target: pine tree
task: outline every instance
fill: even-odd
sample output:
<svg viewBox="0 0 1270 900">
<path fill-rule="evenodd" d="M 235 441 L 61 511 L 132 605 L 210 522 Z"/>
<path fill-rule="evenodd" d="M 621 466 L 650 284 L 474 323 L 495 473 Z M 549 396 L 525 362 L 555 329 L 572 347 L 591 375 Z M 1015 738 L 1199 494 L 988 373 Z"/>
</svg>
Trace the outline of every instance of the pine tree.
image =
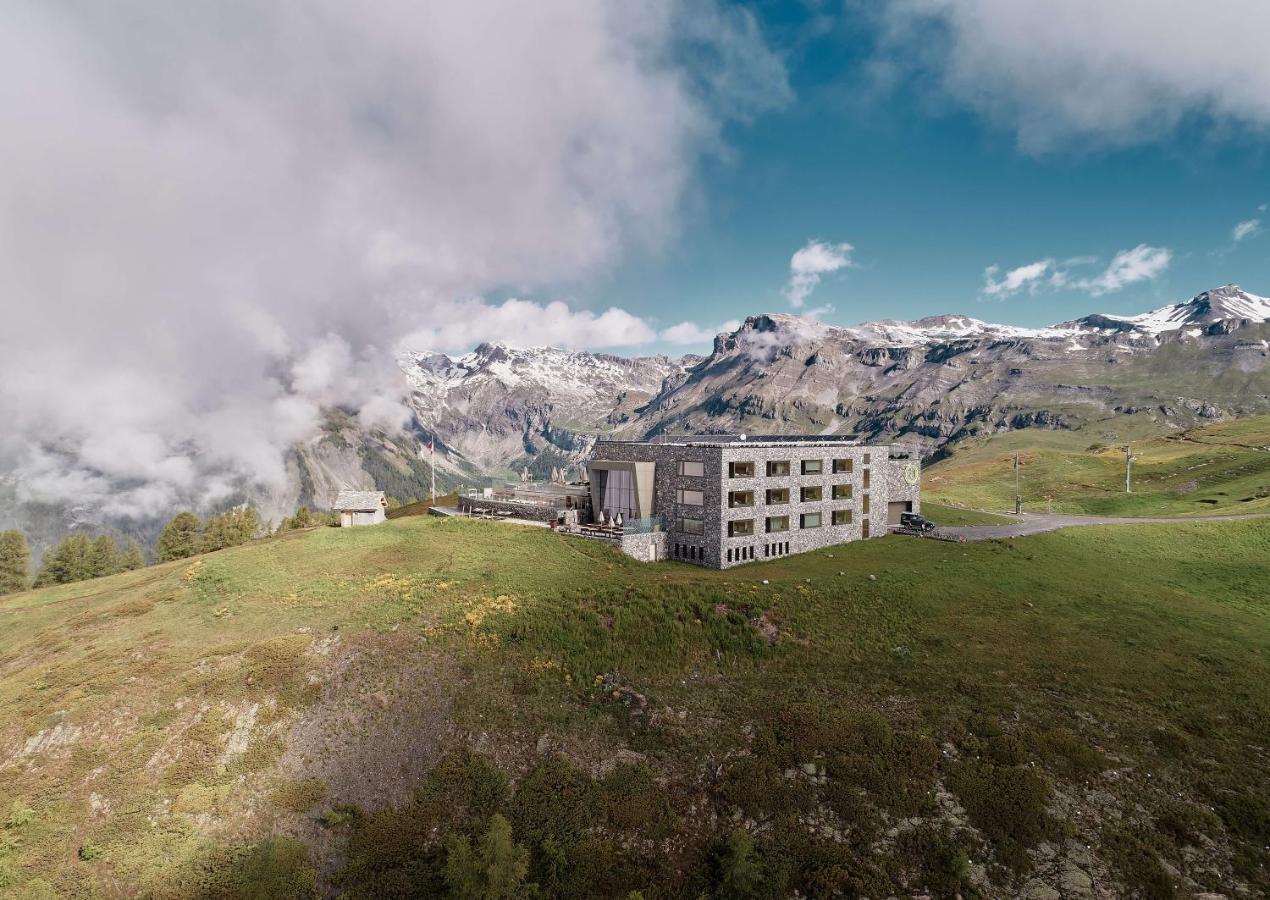
<svg viewBox="0 0 1270 900">
<path fill-rule="evenodd" d="M 101 535 L 92 542 L 87 561 L 87 567 L 90 577 L 99 577 L 113 574 L 120 570 L 118 549 L 113 539 L 107 535 Z"/>
<path fill-rule="evenodd" d="M 307 507 L 301 506 L 297 511 L 293 518 L 291 527 L 297 529 L 302 528 L 306 528 L 313 524 L 310 511 Z"/>
<path fill-rule="evenodd" d="M 242 544 L 255 538 L 261 527 L 261 521 L 255 509 L 249 506 L 242 506 L 208 518 L 203 531 L 202 551 L 208 552 Z"/>
<path fill-rule="evenodd" d="M 0 595 L 23 590 L 28 586 L 30 555 L 29 547 L 24 534 L 17 530 L 0 531 Z"/>
<path fill-rule="evenodd" d="M 753 840 L 748 831 L 737 829 L 731 833 L 718 858 L 718 883 L 716 895 L 721 900 L 744 900 L 758 896 L 761 874 L 759 863 L 755 858 Z"/>
<path fill-rule="evenodd" d="M 201 552 L 200 520 L 191 512 L 186 511 L 177 514 L 164 528 L 157 543 L 156 553 L 158 561 L 165 561 L 186 558 Z"/>
<path fill-rule="evenodd" d="M 127 547 L 123 552 L 120 557 L 119 565 L 120 571 L 130 571 L 142 568 L 146 565 L 145 555 L 139 544 L 135 541 L 130 541 Z"/>
<path fill-rule="evenodd" d="M 36 579 L 36 586 L 64 584 L 83 580 L 92 576 L 91 558 L 93 542 L 85 534 L 72 534 L 47 553 Z"/>
<path fill-rule="evenodd" d="M 510 900 L 524 895 L 529 865 L 529 852 L 524 846 L 514 842 L 510 822 L 499 813 L 491 817 L 488 829 L 474 851 L 467 837 L 453 836 L 450 842 L 444 874 L 453 896 L 462 900 Z"/>
</svg>

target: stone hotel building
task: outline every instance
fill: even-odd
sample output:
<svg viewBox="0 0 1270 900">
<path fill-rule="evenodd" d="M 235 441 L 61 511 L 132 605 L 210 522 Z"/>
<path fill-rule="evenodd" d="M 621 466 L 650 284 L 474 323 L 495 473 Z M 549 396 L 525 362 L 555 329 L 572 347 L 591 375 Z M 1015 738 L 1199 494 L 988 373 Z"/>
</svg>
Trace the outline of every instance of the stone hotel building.
<svg viewBox="0 0 1270 900">
<path fill-rule="evenodd" d="M 592 508 L 596 516 L 622 517 L 628 533 L 621 543 L 625 552 L 640 559 L 670 559 L 721 568 L 884 535 L 904 511 L 920 511 L 918 455 L 896 445 L 866 445 L 834 436 L 749 437 L 741 435 L 676 436 L 653 442 L 599 441 L 588 465 Z"/>
</svg>

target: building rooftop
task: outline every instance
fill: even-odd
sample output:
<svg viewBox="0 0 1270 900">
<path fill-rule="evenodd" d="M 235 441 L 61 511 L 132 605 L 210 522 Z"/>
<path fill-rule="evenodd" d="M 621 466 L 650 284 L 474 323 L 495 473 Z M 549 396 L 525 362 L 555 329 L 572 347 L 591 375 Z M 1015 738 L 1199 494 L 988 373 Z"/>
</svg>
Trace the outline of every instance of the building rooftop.
<svg viewBox="0 0 1270 900">
<path fill-rule="evenodd" d="M 889 447 L 890 443 L 869 444 L 862 442 L 854 435 L 757 435 L 735 434 L 707 434 L 701 435 L 682 434 L 678 435 L 662 435 L 648 441 L 610 441 L 614 443 L 640 445 L 666 445 L 708 447 L 730 447 L 740 445 L 758 447 L 793 446 L 801 447 L 824 446 L 870 446 Z M 601 438 L 600 443 L 611 443 Z"/>
<path fill-rule="evenodd" d="M 364 491 L 340 490 L 332 509 L 336 511 L 372 511 L 382 508 L 384 504 L 384 493 L 380 491 Z"/>
</svg>

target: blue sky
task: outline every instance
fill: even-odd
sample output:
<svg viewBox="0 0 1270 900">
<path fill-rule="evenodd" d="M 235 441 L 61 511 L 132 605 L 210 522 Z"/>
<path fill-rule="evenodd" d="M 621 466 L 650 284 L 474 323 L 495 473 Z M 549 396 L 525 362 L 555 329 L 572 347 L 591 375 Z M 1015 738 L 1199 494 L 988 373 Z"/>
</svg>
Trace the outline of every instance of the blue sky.
<svg viewBox="0 0 1270 900">
<path fill-rule="evenodd" d="M 1270 236 L 1249 225 L 1238 242 L 1231 235 L 1238 223 L 1270 219 L 1261 207 L 1270 197 L 1265 132 L 1214 115 L 1202 102 L 1183 110 L 1173 125 L 1128 140 L 1106 127 L 1087 133 L 1063 134 L 1032 147 L 1016 122 L 962 101 L 940 85 L 940 71 L 906 71 L 879 84 L 878 68 L 896 48 L 879 46 L 878 27 L 871 17 L 794 4 L 763 4 L 756 12 L 769 43 L 785 64 L 793 99 L 783 108 L 727 128 L 728 157 L 703 164 L 696 196 L 676 238 L 656 252 L 634 252 L 609 279 L 583 289 L 578 299 L 593 306 L 616 305 L 665 325 L 689 316 L 706 327 L 761 311 L 794 312 L 784 295 L 792 254 L 811 239 L 852 244 L 851 266 L 825 276 L 807 302 L 828 322 L 846 324 L 879 317 L 911 318 L 949 312 L 1026 325 L 1048 324 L 1096 311 L 1130 314 L 1182 299 L 1208 287 L 1235 281 L 1254 293 L 1270 294 Z M 1092 287 L 1117 253 L 1143 245 L 1168 252 L 1168 264 L 1155 274 L 1102 293 Z M 998 279 L 1014 268 L 1052 259 L 1046 279 L 1072 258 L 1086 258 L 1068 268 L 1065 289 L 1039 283 L 1020 290 L 985 294 L 985 268 L 999 266 Z"/>
</svg>

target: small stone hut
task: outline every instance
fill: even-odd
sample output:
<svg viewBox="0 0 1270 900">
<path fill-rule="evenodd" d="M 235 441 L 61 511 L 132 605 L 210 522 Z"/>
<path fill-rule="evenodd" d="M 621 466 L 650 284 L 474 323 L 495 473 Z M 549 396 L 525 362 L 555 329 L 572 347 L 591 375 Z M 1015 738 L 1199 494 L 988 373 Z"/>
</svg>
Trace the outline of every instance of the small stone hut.
<svg viewBox="0 0 1270 900">
<path fill-rule="evenodd" d="M 387 503 L 383 491 L 364 491 L 342 490 L 331 508 L 339 514 L 341 527 L 347 527 L 378 524 L 386 520 Z"/>
</svg>

